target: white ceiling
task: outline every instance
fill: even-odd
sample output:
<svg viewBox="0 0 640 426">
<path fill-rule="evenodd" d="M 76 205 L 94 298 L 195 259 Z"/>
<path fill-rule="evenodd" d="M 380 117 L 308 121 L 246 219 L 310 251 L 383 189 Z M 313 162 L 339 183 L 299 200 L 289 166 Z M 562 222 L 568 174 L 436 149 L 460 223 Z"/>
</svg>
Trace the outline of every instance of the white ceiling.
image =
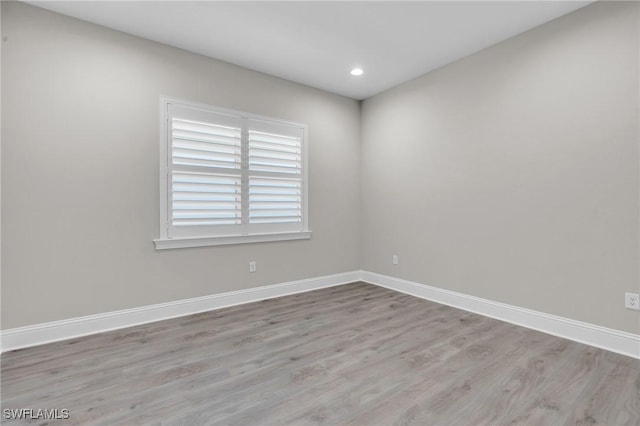
<svg viewBox="0 0 640 426">
<path fill-rule="evenodd" d="M 301 2 L 125 1 L 64 1 L 28 2 L 41 7 L 135 35 L 356 99 L 366 98 L 584 6 L 593 1 L 474 1 Z M 362 77 L 353 77 L 348 73 L 353 66 L 361 66 L 366 71 Z"/>
</svg>

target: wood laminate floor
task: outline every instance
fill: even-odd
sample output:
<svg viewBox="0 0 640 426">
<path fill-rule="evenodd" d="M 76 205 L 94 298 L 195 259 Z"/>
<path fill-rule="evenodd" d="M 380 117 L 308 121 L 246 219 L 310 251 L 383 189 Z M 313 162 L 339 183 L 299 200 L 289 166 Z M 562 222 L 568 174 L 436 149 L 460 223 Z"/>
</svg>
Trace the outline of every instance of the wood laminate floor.
<svg viewBox="0 0 640 426">
<path fill-rule="evenodd" d="M 330 424 L 361 425 L 504 425 L 509 424 L 640 425 L 640 361 L 364 283 L 356 283 L 204 313 L 2 354 L 2 408 L 68 408 L 71 419 L 33 422 L 53 424 L 129 425 L 142 424 L 195 425 L 208 424 L 231 425 Z"/>
</svg>

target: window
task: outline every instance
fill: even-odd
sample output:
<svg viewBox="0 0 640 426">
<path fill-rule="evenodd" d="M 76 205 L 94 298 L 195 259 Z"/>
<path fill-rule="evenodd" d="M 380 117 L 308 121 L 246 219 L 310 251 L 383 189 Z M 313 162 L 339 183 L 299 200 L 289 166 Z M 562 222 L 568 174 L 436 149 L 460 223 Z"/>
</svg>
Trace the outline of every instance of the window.
<svg viewBox="0 0 640 426">
<path fill-rule="evenodd" d="M 162 98 L 161 103 L 161 165 L 160 169 L 161 225 L 161 238 L 154 241 L 158 249 L 310 238 L 307 220 L 306 126 L 183 101 Z"/>
</svg>

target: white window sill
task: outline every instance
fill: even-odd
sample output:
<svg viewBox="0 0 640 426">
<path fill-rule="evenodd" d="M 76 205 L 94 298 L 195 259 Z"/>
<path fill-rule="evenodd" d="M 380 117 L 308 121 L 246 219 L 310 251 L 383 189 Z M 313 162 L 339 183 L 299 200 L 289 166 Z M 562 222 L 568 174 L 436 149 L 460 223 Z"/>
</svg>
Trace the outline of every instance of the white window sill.
<svg viewBox="0 0 640 426">
<path fill-rule="evenodd" d="M 196 238 L 188 238 L 158 239 L 154 240 L 156 250 L 198 247 L 239 244 L 278 241 L 311 239 L 311 231 L 298 231 L 294 232 L 290 232 L 246 235 L 237 235 L 216 237 Z"/>
</svg>

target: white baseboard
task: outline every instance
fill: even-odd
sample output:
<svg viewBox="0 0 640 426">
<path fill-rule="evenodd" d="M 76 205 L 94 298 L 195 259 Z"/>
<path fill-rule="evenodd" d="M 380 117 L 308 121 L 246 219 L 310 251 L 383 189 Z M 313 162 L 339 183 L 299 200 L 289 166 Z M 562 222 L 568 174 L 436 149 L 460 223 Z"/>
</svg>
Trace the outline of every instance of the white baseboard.
<svg viewBox="0 0 640 426">
<path fill-rule="evenodd" d="M 0 332 L 0 349 L 3 352 L 93 334 L 202 312 L 319 289 L 355 282 L 360 279 L 360 270 L 338 274 L 306 279 L 242 290 L 194 298 L 124 310 L 63 320 L 4 330 Z"/>
<path fill-rule="evenodd" d="M 468 295 L 401 279 L 365 271 L 352 271 L 343 273 L 230 292 L 136 308 L 5 330 L 0 332 L 0 347 L 2 352 L 158 321 L 257 301 L 361 281 L 454 307 L 564 338 L 636 358 L 640 358 L 640 335 L 620 331 Z"/>
<path fill-rule="evenodd" d="M 366 271 L 361 271 L 361 277 L 362 281 L 421 298 L 454 307 L 564 338 L 636 358 L 640 358 L 640 335 L 620 331 L 566 318 L 527 309 L 422 284 Z"/>
</svg>

